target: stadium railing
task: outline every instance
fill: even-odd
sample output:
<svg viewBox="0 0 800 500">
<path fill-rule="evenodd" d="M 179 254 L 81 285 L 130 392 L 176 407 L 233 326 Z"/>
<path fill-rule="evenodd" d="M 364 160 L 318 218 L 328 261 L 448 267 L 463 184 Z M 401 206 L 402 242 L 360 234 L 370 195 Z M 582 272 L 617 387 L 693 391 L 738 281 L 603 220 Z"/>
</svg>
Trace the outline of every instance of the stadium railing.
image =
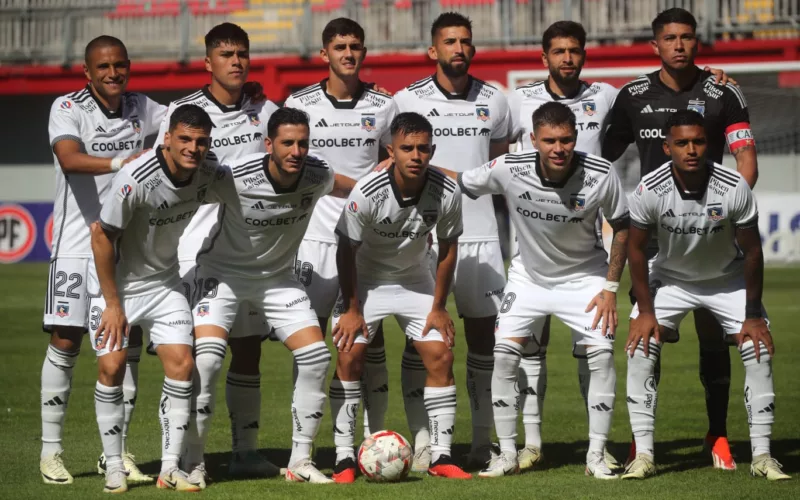
<svg viewBox="0 0 800 500">
<path fill-rule="evenodd" d="M 187 61 L 202 54 L 201 36 L 214 25 L 227 20 L 242 25 L 251 35 L 251 49 L 254 54 L 293 53 L 308 55 L 316 51 L 318 35 L 325 23 L 334 17 L 345 16 L 356 19 L 368 29 L 368 44 L 372 50 L 413 50 L 428 46 L 430 23 L 441 11 L 456 10 L 472 17 L 475 37 L 484 46 L 502 47 L 537 44 L 546 26 L 557 20 L 572 19 L 583 23 L 592 42 L 626 43 L 650 37 L 650 21 L 659 11 L 676 6 L 688 9 L 697 16 L 701 37 L 707 41 L 739 37 L 774 38 L 800 36 L 800 0 L 382 0 L 0 0 L 0 63 L 47 64 L 68 64 L 79 60 L 84 46 L 92 38 L 101 34 L 112 34 L 126 41 L 132 58 Z"/>
</svg>

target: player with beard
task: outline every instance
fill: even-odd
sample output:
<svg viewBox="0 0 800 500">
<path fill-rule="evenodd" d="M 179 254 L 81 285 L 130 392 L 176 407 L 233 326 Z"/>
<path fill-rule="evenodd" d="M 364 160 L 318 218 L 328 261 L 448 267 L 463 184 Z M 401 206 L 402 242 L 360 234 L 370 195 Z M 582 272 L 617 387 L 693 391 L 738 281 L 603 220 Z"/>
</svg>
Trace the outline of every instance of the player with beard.
<svg viewBox="0 0 800 500">
<path fill-rule="evenodd" d="M 662 146 L 666 121 L 675 110 L 690 109 L 705 115 L 709 160 L 720 163 L 726 143 L 736 161 L 737 169 L 749 186 L 754 187 L 758 174 L 756 153 L 746 101 L 741 91 L 731 83 L 717 85 L 713 75 L 696 67 L 694 63 L 699 44 L 696 33 L 696 20 L 688 11 L 674 7 L 661 13 L 653 21 L 653 50 L 661 59 L 662 69 L 633 80 L 622 88 L 614 105 L 603 144 L 603 157 L 612 161 L 617 159 L 631 143 L 635 142 L 639 150 L 642 177 L 646 175 L 669 159 Z M 700 378 L 705 390 L 709 428 L 703 444 L 710 450 L 714 467 L 726 470 L 735 470 L 736 466 L 728 444 L 726 425 L 731 373 L 729 348 L 719 322 L 705 309 L 694 310 L 695 325 L 700 343 Z M 652 258 L 658 251 L 656 240 L 652 240 L 648 252 Z M 628 459 L 635 458 L 635 445 Z"/>
</svg>

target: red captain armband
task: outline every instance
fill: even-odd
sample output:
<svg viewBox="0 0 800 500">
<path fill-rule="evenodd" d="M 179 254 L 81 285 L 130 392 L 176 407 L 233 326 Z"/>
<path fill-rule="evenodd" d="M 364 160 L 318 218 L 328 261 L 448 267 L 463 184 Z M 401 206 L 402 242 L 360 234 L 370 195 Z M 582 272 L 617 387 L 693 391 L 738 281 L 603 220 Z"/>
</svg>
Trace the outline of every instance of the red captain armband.
<svg viewBox="0 0 800 500">
<path fill-rule="evenodd" d="M 725 131 L 726 139 L 728 145 L 731 152 L 744 146 L 754 146 L 755 143 L 749 122 L 740 122 L 728 126 Z"/>
</svg>

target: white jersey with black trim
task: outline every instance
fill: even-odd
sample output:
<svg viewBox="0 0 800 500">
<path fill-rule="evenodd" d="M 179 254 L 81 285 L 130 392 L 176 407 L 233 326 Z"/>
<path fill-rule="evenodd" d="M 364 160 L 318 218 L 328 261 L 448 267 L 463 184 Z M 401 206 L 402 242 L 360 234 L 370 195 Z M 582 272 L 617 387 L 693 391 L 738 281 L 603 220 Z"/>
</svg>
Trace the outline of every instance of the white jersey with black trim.
<svg viewBox="0 0 800 500">
<path fill-rule="evenodd" d="M 80 144 L 82 153 L 101 158 L 127 158 L 141 151 L 146 136 L 156 133 L 167 108 L 139 93 L 125 93 L 121 100 L 121 109 L 112 112 L 101 104 L 91 87 L 87 85 L 84 89 L 57 98 L 51 106 L 48 130 L 51 149 L 61 140 L 71 140 Z M 56 173 L 56 198 L 54 202 L 52 260 L 60 257 L 91 258 L 91 250 L 89 225 L 98 219 L 102 201 L 105 197 L 114 174 L 93 175 L 87 174 L 64 174 L 57 157 L 53 154 Z"/>
<path fill-rule="evenodd" d="M 456 183 L 435 169 L 429 168 L 426 173 L 427 181 L 417 198 L 404 199 L 394 179 L 394 165 L 385 171 L 372 173 L 358 181 L 349 198 L 336 227 L 337 234 L 361 245 L 356 255 L 356 263 L 359 280 L 375 283 L 414 283 L 428 280 L 432 277 L 426 253 L 428 248 L 428 237 L 435 228 L 436 238 L 440 240 L 454 240 L 462 234 L 461 193 Z"/>
<path fill-rule="evenodd" d="M 434 75 L 410 85 L 393 96 L 400 112 L 416 112 L 426 117 L 432 124 L 434 133 L 433 144 L 437 147 L 431 163 L 457 172 L 461 172 L 478 167 L 489 160 L 491 141 L 507 141 L 509 130 L 509 107 L 505 96 L 499 89 L 471 76 L 464 94 L 452 94 L 443 89 Z M 466 223 L 460 242 L 474 242 L 499 241 L 497 225 L 492 200 L 488 197 L 476 200 L 463 199 L 463 216 Z"/>
<path fill-rule="evenodd" d="M 738 172 L 713 162 L 708 162 L 709 173 L 706 186 L 699 193 L 687 193 L 681 190 L 676 181 L 671 160 L 643 178 L 630 198 L 631 224 L 644 229 L 653 228 L 657 235 L 659 251 L 652 265 L 652 271 L 666 277 L 685 282 L 697 282 L 719 279 L 726 280 L 734 276 L 742 276 L 743 264 L 735 239 L 736 228 L 757 227 L 758 215 L 756 200 L 750 187 Z"/>
<path fill-rule="evenodd" d="M 475 197 L 491 194 L 501 194 L 506 197 L 511 219 L 518 233 L 519 253 L 516 257 L 534 282 L 548 287 L 589 276 L 605 276 L 607 271 L 607 254 L 595 229 L 595 224 L 600 208 L 612 225 L 626 220 L 629 216 L 625 195 L 619 178 L 609 162 L 599 157 L 581 152 L 575 152 L 573 171 L 566 179 L 557 183 L 546 180 L 541 172 L 539 152 L 506 154 L 478 168 L 459 174 L 458 182 L 465 195 Z"/>
<path fill-rule="evenodd" d="M 196 257 L 200 266 L 207 266 L 224 274 L 249 279 L 262 279 L 286 272 L 293 272 L 296 254 L 308 226 L 311 214 L 319 199 L 332 191 L 334 183 L 334 172 L 321 160 L 308 156 L 295 185 L 285 189 L 275 182 L 268 169 L 269 155 L 255 154 L 245 157 L 233 163 L 229 171 L 217 181 L 208 196 L 221 204 L 221 223 Z"/>
<path fill-rule="evenodd" d="M 603 134 L 606 128 L 612 107 L 619 91 L 611 85 L 601 82 L 589 83 L 582 81 L 576 93 L 571 96 L 559 96 L 551 91 L 546 80 L 517 87 L 508 97 L 511 114 L 511 140 L 521 146 L 522 150 L 534 150 L 530 135 L 533 129 L 532 122 L 532 115 L 540 106 L 548 102 L 559 102 L 568 106 L 576 116 L 576 125 L 577 133 L 576 150 L 595 155 L 600 157 L 602 146 Z"/>
<path fill-rule="evenodd" d="M 127 165 L 115 176 L 100 213 L 100 223 L 106 230 L 123 232 L 117 241 L 117 258 L 116 279 L 120 293 L 129 296 L 139 295 L 160 287 L 173 287 L 180 282 L 177 251 L 179 238 L 199 207 L 205 201 L 206 195 L 220 172 L 212 156 L 196 170 L 190 179 L 183 181 L 176 180 L 170 173 L 164 157 L 164 151 L 160 145 Z"/>
<path fill-rule="evenodd" d="M 310 154 L 325 161 L 338 173 L 357 180 L 371 172 L 377 164 L 380 148 L 390 143 L 390 125 L 398 111 L 392 97 L 374 91 L 364 86 L 351 101 L 339 101 L 326 92 L 327 78 L 321 82 L 292 94 L 285 102 L 285 106 L 305 111 L 310 116 Z M 312 215 L 306 235 L 308 240 L 336 243 L 334 229 L 345 204 L 345 200 L 326 196 L 319 202 Z"/>
<path fill-rule="evenodd" d="M 204 86 L 201 90 L 172 102 L 159 130 L 159 141 L 168 129 L 169 119 L 175 109 L 181 105 L 194 104 L 204 109 L 214 124 L 211 134 L 211 150 L 216 156 L 219 162 L 226 165 L 245 156 L 256 153 L 265 153 L 266 149 L 264 141 L 267 135 L 267 125 L 270 117 L 278 107 L 273 102 L 266 100 L 254 104 L 244 93 L 236 104 L 229 106 L 222 104 L 210 93 L 208 86 Z M 218 207 L 212 204 L 202 206 L 190 224 L 181 240 L 179 248 L 179 257 L 181 261 L 194 261 L 205 240 L 211 233 L 218 219 Z"/>
</svg>

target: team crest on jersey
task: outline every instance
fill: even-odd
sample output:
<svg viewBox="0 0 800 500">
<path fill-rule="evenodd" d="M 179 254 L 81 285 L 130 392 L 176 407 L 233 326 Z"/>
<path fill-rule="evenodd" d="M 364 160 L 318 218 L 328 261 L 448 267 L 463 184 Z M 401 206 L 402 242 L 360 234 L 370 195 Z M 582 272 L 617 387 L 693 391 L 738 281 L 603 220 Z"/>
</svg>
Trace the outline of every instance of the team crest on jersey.
<svg viewBox="0 0 800 500">
<path fill-rule="evenodd" d="M 302 196 L 300 204 L 300 208 L 304 209 L 304 210 L 309 208 L 310 207 L 313 200 L 313 194 L 309 193 L 307 193 Z"/>
<path fill-rule="evenodd" d="M 704 116 L 705 106 L 705 101 L 697 100 L 690 100 L 687 109 L 698 113 Z"/>
<path fill-rule="evenodd" d="M 69 316 L 69 310 L 70 308 L 68 304 L 59 303 L 56 308 L 56 316 L 61 317 L 59 318 L 64 318 Z"/>
<path fill-rule="evenodd" d="M 427 209 L 422 211 L 422 217 L 423 221 L 428 227 L 433 226 L 436 222 L 438 218 L 438 210 L 434 209 Z"/>
<path fill-rule="evenodd" d="M 488 106 L 481 104 L 476 104 L 476 115 L 477 119 L 484 122 L 490 120 L 490 110 Z"/>
<path fill-rule="evenodd" d="M 348 206 L 350 211 L 354 213 L 357 213 L 358 209 L 358 206 L 356 202 L 355 201 L 351 201 Z"/>
<path fill-rule="evenodd" d="M 582 101 L 582 103 L 581 103 L 584 114 L 588 116 L 593 116 L 596 112 L 597 109 L 596 104 L 593 100 L 588 100 L 586 101 Z"/>
<path fill-rule="evenodd" d="M 261 125 L 261 121 L 259 119 L 258 115 L 255 113 L 250 113 L 247 115 L 251 125 L 256 126 L 257 126 Z"/>
<path fill-rule="evenodd" d="M 141 133 L 141 122 L 137 119 L 133 119 L 131 122 L 134 132 L 138 134 Z"/>
<path fill-rule="evenodd" d="M 210 305 L 207 303 L 202 303 L 197 305 L 197 311 L 196 315 L 199 317 L 209 316 L 210 312 Z"/>
<path fill-rule="evenodd" d="M 374 114 L 362 114 L 361 121 L 361 128 L 369 132 L 376 130 L 376 118 Z"/>
<path fill-rule="evenodd" d="M 570 194 L 570 208 L 575 211 L 584 211 L 585 207 L 586 200 L 583 194 Z"/>
<path fill-rule="evenodd" d="M 710 220 L 716 222 L 724 219 L 724 214 L 723 210 L 721 206 L 715 207 L 707 207 L 707 214 Z"/>
</svg>

